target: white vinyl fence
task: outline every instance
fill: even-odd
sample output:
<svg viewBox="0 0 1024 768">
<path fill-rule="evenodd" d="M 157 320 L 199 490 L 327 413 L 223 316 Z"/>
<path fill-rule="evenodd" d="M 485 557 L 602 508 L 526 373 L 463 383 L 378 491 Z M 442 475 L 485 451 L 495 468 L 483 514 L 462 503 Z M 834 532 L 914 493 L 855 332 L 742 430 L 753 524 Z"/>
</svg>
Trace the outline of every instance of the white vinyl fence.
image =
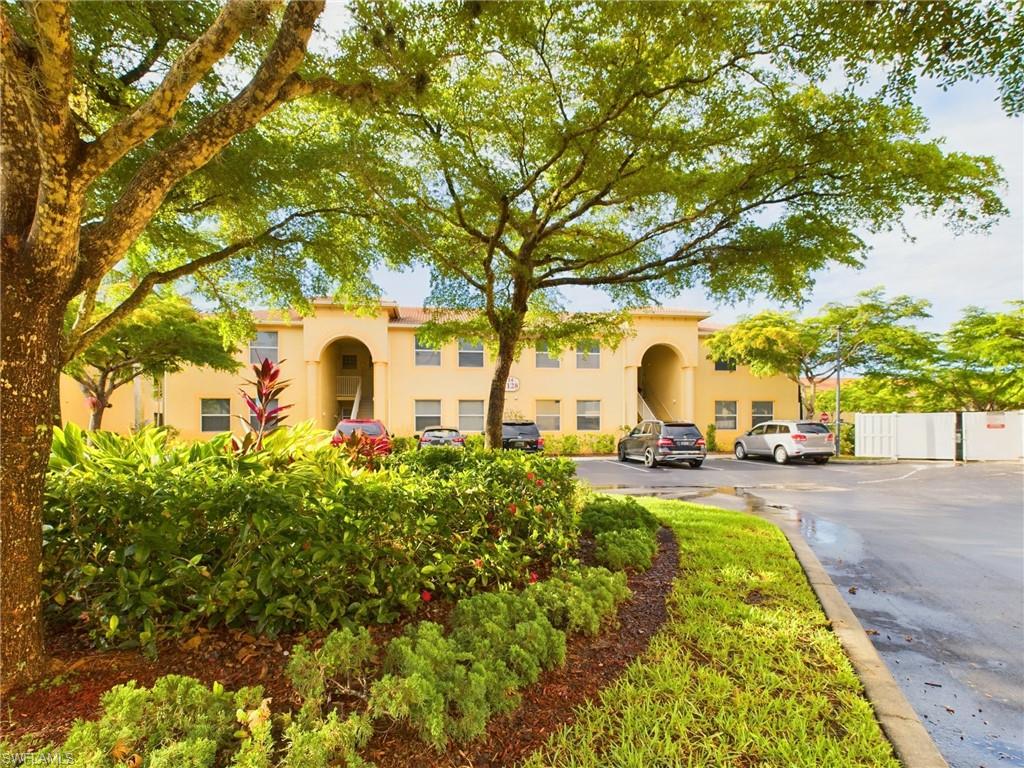
<svg viewBox="0 0 1024 768">
<path fill-rule="evenodd" d="M 927 459 L 950 460 L 957 458 L 957 414 L 952 412 L 930 413 L 855 414 L 855 453 L 859 456 L 879 456 L 909 459 Z M 964 460 L 1019 460 L 1024 458 L 1024 411 L 973 413 L 962 413 L 963 453 Z"/>
</svg>

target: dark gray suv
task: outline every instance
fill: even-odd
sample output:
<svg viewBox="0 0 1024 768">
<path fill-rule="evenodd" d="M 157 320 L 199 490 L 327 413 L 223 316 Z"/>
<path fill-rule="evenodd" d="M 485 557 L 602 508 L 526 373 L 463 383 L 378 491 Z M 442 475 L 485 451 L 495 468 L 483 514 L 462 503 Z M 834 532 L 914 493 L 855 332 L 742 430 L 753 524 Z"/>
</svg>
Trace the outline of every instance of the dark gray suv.
<svg viewBox="0 0 1024 768">
<path fill-rule="evenodd" d="M 700 431 L 695 424 L 684 422 L 666 422 L 655 420 L 643 421 L 618 442 L 618 457 L 621 462 L 630 459 L 642 460 L 647 467 L 654 467 L 663 462 L 685 462 L 694 468 L 699 468 L 706 456 L 706 443 Z"/>
</svg>

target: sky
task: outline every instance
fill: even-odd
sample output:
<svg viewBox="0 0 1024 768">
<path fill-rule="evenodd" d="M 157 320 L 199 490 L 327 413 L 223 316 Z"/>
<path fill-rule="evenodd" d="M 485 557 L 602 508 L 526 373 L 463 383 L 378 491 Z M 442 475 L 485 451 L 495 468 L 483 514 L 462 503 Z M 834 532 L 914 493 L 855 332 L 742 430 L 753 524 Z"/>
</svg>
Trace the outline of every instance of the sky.
<svg viewBox="0 0 1024 768">
<path fill-rule="evenodd" d="M 1000 193 L 1010 213 L 987 232 L 955 234 L 942 220 L 924 217 L 912 210 L 906 212 L 902 223 L 911 240 L 898 230 L 882 234 L 859 233 L 871 247 L 862 269 L 838 267 L 820 273 L 803 307 L 782 306 L 767 299 L 734 305 L 716 305 L 700 289 L 660 298 L 664 306 L 711 310 L 711 322 L 728 323 L 744 315 L 767 309 L 797 309 L 802 314 L 812 314 L 826 302 L 852 302 L 858 292 L 880 286 L 890 295 L 906 294 L 932 302 L 932 317 L 918 324 L 924 329 L 942 331 L 958 318 L 964 306 L 975 305 L 992 310 L 1005 309 L 1005 301 L 1024 299 L 1024 118 L 1007 117 L 999 104 L 997 89 L 991 81 L 959 83 L 945 91 L 927 80 L 919 85 L 916 101 L 930 122 L 929 137 L 943 138 L 946 150 L 993 156 L 1001 166 L 1007 185 Z M 398 273 L 381 269 L 374 274 L 383 295 L 404 305 L 421 306 L 429 291 L 429 274 L 424 268 Z M 581 288 L 566 293 L 567 305 L 579 310 L 608 310 L 612 305 L 602 292 Z"/>
</svg>

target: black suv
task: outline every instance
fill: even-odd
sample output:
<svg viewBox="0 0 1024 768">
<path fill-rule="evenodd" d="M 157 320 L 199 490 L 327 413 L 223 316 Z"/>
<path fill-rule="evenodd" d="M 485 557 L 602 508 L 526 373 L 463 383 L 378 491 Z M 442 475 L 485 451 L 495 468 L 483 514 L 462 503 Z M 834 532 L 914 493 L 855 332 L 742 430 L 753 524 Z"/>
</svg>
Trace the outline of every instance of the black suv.
<svg viewBox="0 0 1024 768">
<path fill-rule="evenodd" d="M 502 448 L 521 450 L 528 452 L 539 452 L 543 450 L 544 441 L 536 424 L 531 421 L 505 421 L 502 425 Z"/>
<path fill-rule="evenodd" d="M 699 468 L 706 456 L 706 443 L 699 429 L 694 424 L 685 422 L 665 422 L 657 420 L 650 420 L 639 423 L 628 435 L 621 438 L 618 443 L 618 459 L 623 462 L 629 459 L 641 459 L 647 467 L 656 467 L 659 463 L 671 461 L 686 462 L 693 468 Z"/>
</svg>

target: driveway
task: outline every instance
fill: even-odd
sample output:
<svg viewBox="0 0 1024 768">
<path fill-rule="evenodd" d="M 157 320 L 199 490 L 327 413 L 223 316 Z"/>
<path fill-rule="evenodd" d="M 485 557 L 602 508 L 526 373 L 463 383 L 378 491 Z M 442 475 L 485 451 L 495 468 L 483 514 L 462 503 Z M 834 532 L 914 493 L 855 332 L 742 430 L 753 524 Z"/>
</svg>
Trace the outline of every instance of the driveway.
<svg viewBox="0 0 1024 768">
<path fill-rule="evenodd" d="M 682 496 L 742 490 L 787 515 L 797 516 L 806 539 L 848 601 L 951 766 L 965 768 L 1024 765 L 1024 469 L 1020 464 L 994 463 L 955 466 L 943 463 L 787 465 L 713 457 L 700 469 L 661 467 L 649 470 L 638 464 L 620 464 L 613 459 L 579 460 L 579 476 L 596 486 L 618 491 Z"/>
</svg>

